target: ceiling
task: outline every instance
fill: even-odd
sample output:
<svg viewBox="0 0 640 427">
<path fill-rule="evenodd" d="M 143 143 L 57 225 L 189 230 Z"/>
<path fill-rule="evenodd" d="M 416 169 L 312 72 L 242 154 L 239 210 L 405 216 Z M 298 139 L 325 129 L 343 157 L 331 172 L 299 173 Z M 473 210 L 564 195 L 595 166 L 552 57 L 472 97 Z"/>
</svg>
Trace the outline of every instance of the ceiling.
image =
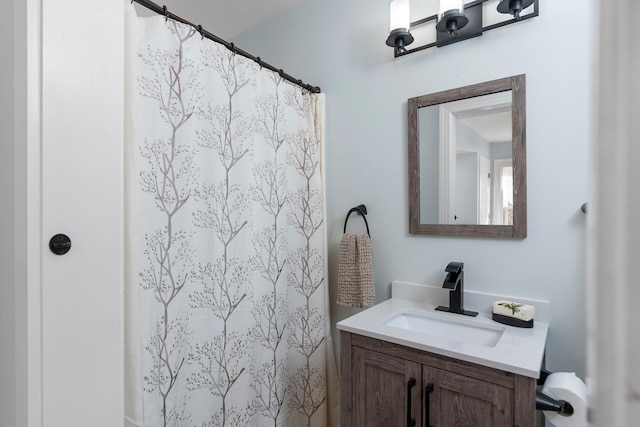
<svg viewBox="0 0 640 427">
<path fill-rule="evenodd" d="M 490 143 L 512 141 L 512 115 L 511 111 L 503 111 L 490 114 L 478 115 L 462 119 L 463 122 L 465 123 L 485 140 Z"/>
<path fill-rule="evenodd" d="M 204 29 L 224 39 L 229 39 L 238 34 L 255 26 L 288 9 L 301 4 L 305 0 L 166 0 L 158 1 L 153 1 L 160 5 L 166 5 L 169 11 L 197 25 L 202 25 Z M 153 13 L 138 5 L 136 9 L 140 16 L 151 16 Z"/>
</svg>

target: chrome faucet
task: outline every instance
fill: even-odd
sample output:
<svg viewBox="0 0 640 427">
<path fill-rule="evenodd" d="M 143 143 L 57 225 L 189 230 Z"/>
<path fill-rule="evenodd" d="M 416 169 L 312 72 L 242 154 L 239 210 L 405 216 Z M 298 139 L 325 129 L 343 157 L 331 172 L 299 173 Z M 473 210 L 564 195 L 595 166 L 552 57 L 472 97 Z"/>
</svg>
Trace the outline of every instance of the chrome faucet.
<svg viewBox="0 0 640 427">
<path fill-rule="evenodd" d="M 476 317 L 478 313 L 476 312 L 464 310 L 463 304 L 464 292 L 464 273 L 463 269 L 464 265 L 462 262 L 450 262 L 446 268 L 447 275 L 443 284 L 443 288 L 450 290 L 449 299 L 449 307 L 441 306 L 436 307 L 436 310 Z"/>
</svg>

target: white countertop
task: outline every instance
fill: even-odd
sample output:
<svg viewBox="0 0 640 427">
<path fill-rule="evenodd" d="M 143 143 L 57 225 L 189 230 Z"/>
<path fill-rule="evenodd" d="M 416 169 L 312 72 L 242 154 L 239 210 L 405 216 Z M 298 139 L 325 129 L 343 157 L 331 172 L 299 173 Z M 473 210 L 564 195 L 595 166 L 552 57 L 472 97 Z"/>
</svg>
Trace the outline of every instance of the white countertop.
<svg viewBox="0 0 640 427">
<path fill-rule="evenodd" d="M 538 378 L 544 354 L 548 324 L 542 321 L 548 319 L 548 303 L 543 301 L 528 300 L 520 298 L 516 302 L 534 303 L 536 307 L 536 316 L 533 328 L 520 328 L 506 325 L 492 321 L 490 313 L 490 301 L 500 299 L 517 300 L 513 298 L 487 294 L 476 293 L 468 299 L 465 291 L 465 309 L 480 312 L 476 318 L 434 310 L 437 305 L 448 305 L 448 292 L 432 286 L 394 282 L 392 298 L 337 323 L 337 329 L 402 345 L 413 348 L 482 365 L 533 378 Z M 454 320 L 463 318 L 480 326 L 505 328 L 495 347 L 469 343 L 452 336 L 446 338 L 430 335 L 427 330 L 423 333 L 386 325 L 385 323 L 404 312 L 424 312 L 438 316 L 443 319 L 450 318 Z M 476 306 L 469 304 L 472 300 Z"/>
</svg>

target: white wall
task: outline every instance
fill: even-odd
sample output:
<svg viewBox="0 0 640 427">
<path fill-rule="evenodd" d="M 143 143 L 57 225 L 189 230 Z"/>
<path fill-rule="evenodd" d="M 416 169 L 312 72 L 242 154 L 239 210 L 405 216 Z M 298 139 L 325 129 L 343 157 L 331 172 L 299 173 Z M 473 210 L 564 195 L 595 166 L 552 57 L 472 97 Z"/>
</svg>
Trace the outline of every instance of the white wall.
<svg viewBox="0 0 640 427">
<path fill-rule="evenodd" d="M 379 301 L 388 298 L 392 279 L 424 283 L 441 284 L 448 261 L 464 261 L 467 289 L 550 300 L 552 312 L 547 351 L 547 367 L 552 370 L 570 370 L 585 378 L 585 218 L 579 207 L 587 200 L 589 121 L 591 115 L 594 0 L 540 1 L 540 17 L 490 32 L 480 37 L 438 49 L 434 48 L 397 59 L 384 43 L 388 32 L 388 0 L 309 0 L 305 3 L 234 39 L 237 45 L 305 81 L 320 86 L 327 95 L 326 163 L 330 277 L 332 296 L 337 282 L 336 254 L 346 212 L 355 205 L 366 203 L 374 247 L 376 283 Z M 408 234 L 408 205 L 406 100 L 410 97 L 519 74 L 526 74 L 527 114 L 528 238 L 519 240 L 416 236 Z M 353 314 L 356 310 L 332 306 L 332 323 Z M 430 2 L 433 13 L 437 11 L 436 0 L 413 1 L 411 7 Z"/>
</svg>

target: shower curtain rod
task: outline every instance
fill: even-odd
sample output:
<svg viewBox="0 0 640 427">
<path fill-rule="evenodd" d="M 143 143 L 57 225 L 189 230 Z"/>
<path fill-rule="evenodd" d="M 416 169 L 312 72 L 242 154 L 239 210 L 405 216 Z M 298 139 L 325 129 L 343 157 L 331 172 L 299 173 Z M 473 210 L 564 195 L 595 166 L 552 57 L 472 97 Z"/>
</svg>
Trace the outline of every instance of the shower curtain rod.
<svg viewBox="0 0 640 427">
<path fill-rule="evenodd" d="M 237 47 L 232 43 L 228 42 L 209 32 L 203 29 L 201 25 L 197 25 L 169 11 L 166 6 L 160 6 L 149 0 L 130 0 L 137 3 L 158 14 L 164 15 L 166 17 L 190 26 L 197 30 L 202 36 L 221 44 L 234 53 L 238 54 L 256 62 L 261 66 L 279 74 L 280 77 L 305 89 L 312 93 L 321 93 L 320 87 L 307 84 L 298 79 L 296 79 L 282 70 L 262 61 L 260 57 L 255 57 L 247 52 Z"/>
</svg>

